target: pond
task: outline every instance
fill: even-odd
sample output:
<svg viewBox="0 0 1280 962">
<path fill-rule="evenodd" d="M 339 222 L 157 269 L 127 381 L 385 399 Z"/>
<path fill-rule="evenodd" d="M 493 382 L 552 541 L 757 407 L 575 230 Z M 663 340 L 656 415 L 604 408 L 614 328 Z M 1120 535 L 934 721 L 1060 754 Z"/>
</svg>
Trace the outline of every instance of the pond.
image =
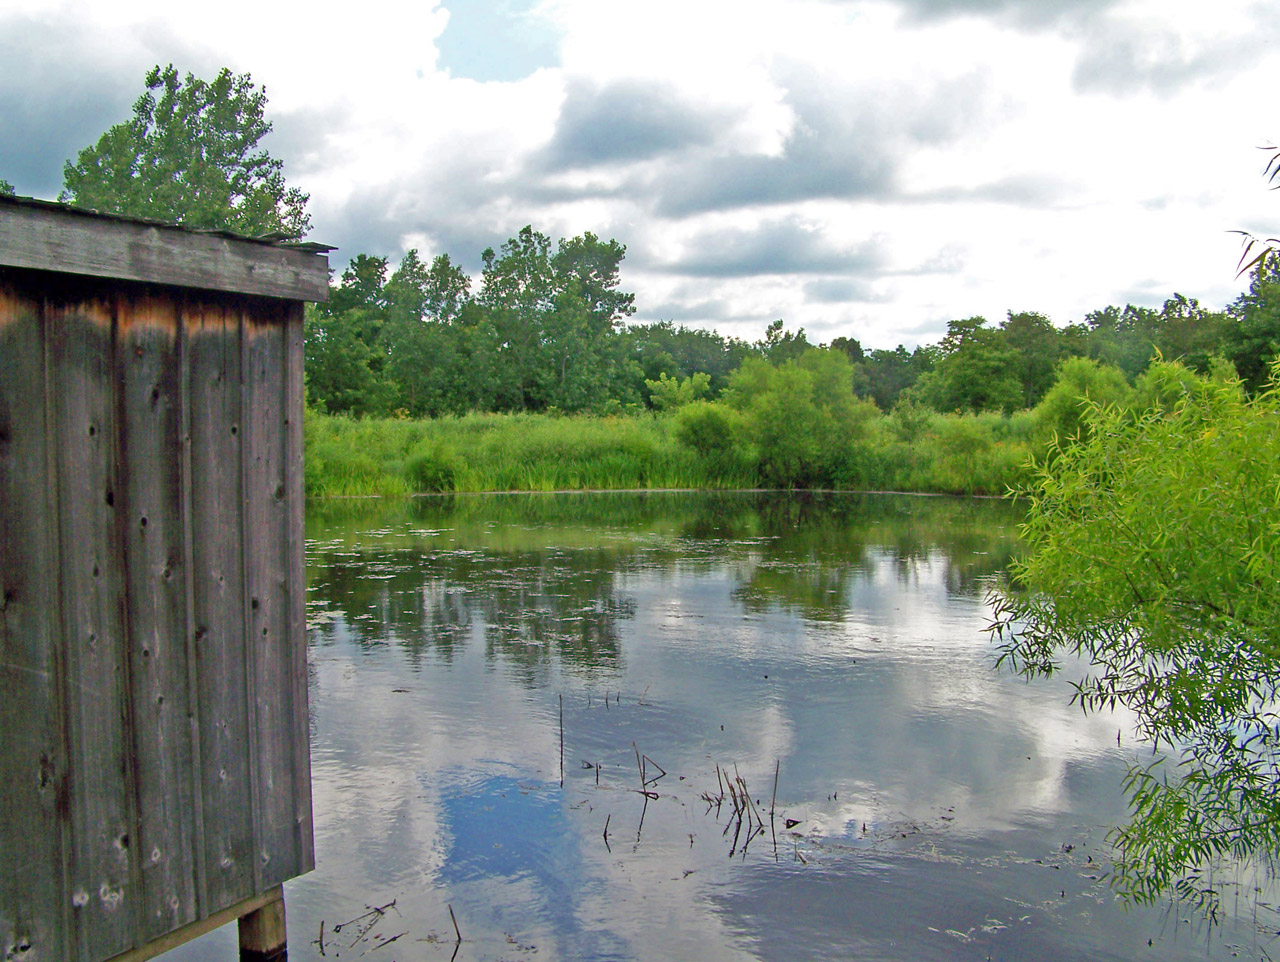
<svg viewBox="0 0 1280 962">
<path fill-rule="evenodd" d="M 1070 676 L 1030 684 L 995 669 L 986 596 L 1016 552 L 1017 509 L 1001 501 L 880 495 L 671 493 L 505 495 L 310 504 L 307 557 L 313 776 L 318 870 L 287 886 L 291 958 L 620 960 L 963 959 L 1196 959 L 1264 956 L 1278 927 L 1264 894 L 1243 886 L 1225 925 L 1211 930 L 1170 906 L 1125 911 L 1105 886 L 1106 828 L 1126 814 L 1120 785 L 1127 766 L 1146 756 L 1122 713 L 1086 716 L 1069 706 Z M 171 961 L 234 957 L 233 925 L 164 957 Z"/>
</svg>

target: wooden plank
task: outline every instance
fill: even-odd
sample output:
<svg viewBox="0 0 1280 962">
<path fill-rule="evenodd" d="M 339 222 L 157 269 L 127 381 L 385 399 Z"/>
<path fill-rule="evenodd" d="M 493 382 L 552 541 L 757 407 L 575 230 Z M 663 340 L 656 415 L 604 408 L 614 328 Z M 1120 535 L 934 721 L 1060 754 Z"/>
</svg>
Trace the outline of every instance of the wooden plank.
<svg viewBox="0 0 1280 962">
<path fill-rule="evenodd" d="M 127 579 L 126 612 L 129 645 L 135 792 L 138 808 L 137 847 L 141 876 L 141 929 L 136 938 L 145 942 L 196 919 L 193 763 L 189 724 L 191 708 L 188 692 L 184 494 L 182 489 L 183 403 L 176 306 L 171 298 L 145 294 L 119 301 L 115 382 L 120 392 L 120 487 Z"/>
<path fill-rule="evenodd" d="M 250 914 L 283 898 L 282 889 L 277 888 L 252 896 L 143 945 L 112 958 L 107 962 L 145 962 L 238 919 Z"/>
<path fill-rule="evenodd" d="M 273 890 L 280 893 L 280 897 L 265 904 L 253 912 L 239 918 L 239 945 L 241 962 L 284 962 L 287 958 L 287 935 L 283 889 L 277 885 Z"/>
<path fill-rule="evenodd" d="M 328 292 L 328 258 L 323 254 L 172 228 L 106 218 L 68 208 L 0 204 L 0 265 L 299 300 L 325 300 Z"/>
<path fill-rule="evenodd" d="M 294 791 L 296 844 L 298 855 L 297 875 L 315 868 L 309 736 L 307 637 L 306 632 L 304 426 L 305 389 L 304 384 L 303 305 L 295 302 L 288 310 L 285 329 L 285 391 L 284 414 L 285 446 L 285 480 L 287 541 L 288 637 L 292 707 L 291 724 L 294 742 Z"/>
<path fill-rule="evenodd" d="M 257 882 L 260 890 L 298 875 L 302 861 L 298 843 L 294 773 L 299 760 L 296 756 L 293 701 L 293 668 L 289 642 L 289 565 L 287 531 L 288 513 L 285 479 L 285 332 L 284 317 L 266 318 L 260 303 L 243 328 L 244 452 L 244 563 L 248 608 L 248 687 L 251 693 L 255 772 Z"/>
<path fill-rule="evenodd" d="M 63 885 L 62 821 L 67 814 L 67 786 L 57 650 L 61 640 L 57 609 L 57 546 L 46 445 L 47 417 L 43 334 L 39 306 L 33 297 L 0 280 L 0 491 L 0 750 L 6 776 L 0 780 L 0 957 L 49 962 L 70 957 Z"/>
<path fill-rule="evenodd" d="M 91 962 L 134 946 L 135 833 L 132 800 L 132 752 L 126 724 L 128 689 L 122 602 L 126 588 L 117 516 L 119 509 L 116 463 L 117 416 L 114 386 L 112 304 L 106 300 L 87 300 L 79 304 L 46 304 L 45 315 L 49 345 L 49 376 L 56 387 L 55 421 L 57 512 L 61 574 L 60 599 L 67 679 L 66 724 L 69 747 L 68 791 L 71 838 L 66 885 L 70 893 L 75 958 Z"/>
<path fill-rule="evenodd" d="M 192 586 L 199 748 L 203 769 L 199 786 L 204 817 L 204 863 L 208 902 L 201 907 L 202 914 L 224 909 L 255 891 L 249 707 L 245 685 L 246 629 L 242 551 L 241 402 L 240 311 L 232 304 L 190 305 L 184 314 L 189 382 Z"/>
<path fill-rule="evenodd" d="M 180 483 L 182 494 L 182 562 L 185 573 L 183 598 L 187 703 L 189 709 L 187 735 L 190 745 L 192 797 L 193 859 L 197 919 L 207 913 L 208 898 L 202 774 L 204 766 L 201 750 L 201 718 L 199 708 L 199 676 L 197 656 L 194 590 L 192 583 L 194 532 L 192 505 L 191 412 L 190 400 L 191 376 L 189 349 L 189 333 L 185 317 L 189 302 L 180 302 L 178 317 L 178 376 L 180 392 Z"/>
</svg>

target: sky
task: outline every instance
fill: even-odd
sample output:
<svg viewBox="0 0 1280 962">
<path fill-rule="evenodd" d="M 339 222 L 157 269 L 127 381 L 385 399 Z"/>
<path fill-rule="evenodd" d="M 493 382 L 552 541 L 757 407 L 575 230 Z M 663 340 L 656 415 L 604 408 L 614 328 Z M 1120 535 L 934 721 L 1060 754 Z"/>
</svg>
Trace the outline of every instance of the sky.
<svg viewBox="0 0 1280 962">
<path fill-rule="evenodd" d="M 412 247 L 426 258 L 447 252 L 479 281 L 481 254 L 529 225 L 555 239 L 591 232 L 626 244 L 621 286 L 637 295 L 633 322 L 670 321 L 756 341 L 776 317 L 817 343 L 853 336 L 869 349 L 936 342 L 950 319 L 1034 310 L 1062 326 L 1110 304 L 1160 305 L 1176 292 L 1222 308 L 1240 293 L 1238 228 L 1270 237 L 1280 232 L 1280 192 L 1270 193 L 1262 171 L 1280 132 L 1273 96 L 1280 65 L 1280 6 L 1268 0 L 371 0 L 336 11 L 239 0 L 182 5 L 152 0 L 0 0 L 0 175 L 26 196 L 56 197 L 63 163 L 129 115 L 149 67 L 164 63 L 209 79 L 224 65 L 265 87 L 274 130 L 264 143 L 285 165 L 287 182 L 310 193 L 311 239 L 338 246 L 330 261 L 340 268 L 358 252 L 398 259 Z"/>
</svg>

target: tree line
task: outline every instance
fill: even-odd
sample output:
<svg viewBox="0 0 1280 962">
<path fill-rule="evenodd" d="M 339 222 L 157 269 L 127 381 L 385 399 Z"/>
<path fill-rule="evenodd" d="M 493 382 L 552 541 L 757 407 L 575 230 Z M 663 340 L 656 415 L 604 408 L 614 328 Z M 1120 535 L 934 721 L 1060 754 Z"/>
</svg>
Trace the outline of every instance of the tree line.
<svg viewBox="0 0 1280 962">
<path fill-rule="evenodd" d="M 744 361 L 754 357 L 778 366 L 816 348 L 843 354 L 851 364 L 848 392 L 887 411 L 906 401 L 940 412 L 1004 412 L 1033 408 L 1050 392 L 1063 361 L 1081 356 L 1117 370 L 1131 383 L 1159 356 L 1207 374 L 1215 358 L 1230 362 L 1251 392 L 1261 387 L 1280 346 L 1280 274 L 1272 263 L 1255 266 L 1249 290 L 1221 311 L 1202 307 L 1195 299 L 1174 294 L 1159 309 L 1133 305 L 1104 307 L 1060 327 L 1037 311 L 1010 312 L 996 325 L 979 316 L 952 320 L 939 342 L 914 348 L 867 349 L 851 335 L 820 346 L 776 319 L 755 343 L 669 322 L 627 324 L 635 309 L 635 295 L 619 289 L 619 271 L 627 248 L 616 240 L 604 241 L 591 232 L 555 242 L 529 225 L 498 248 L 484 250 L 479 288 L 448 253 L 425 263 L 414 249 L 393 269 L 385 256 L 357 255 L 331 288 L 329 302 L 311 308 L 305 328 L 309 401 L 322 411 L 355 415 L 424 417 L 481 412 L 611 413 L 668 408 L 696 398 L 719 399 Z"/>
<path fill-rule="evenodd" d="M 478 286 L 447 253 L 426 262 L 412 250 L 394 268 L 386 257 L 358 254 L 332 286 L 330 301 L 308 312 L 306 341 L 309 400 L 319 410 L 357 415 L 426 417 L 471 412 L 612 412 L 669 408 L 701 397 L 719 399 L 744 361 L 755 356 L 778 366 L 816 347 L 843 353 L 852 364 L 849 391 L 888 412 L 904 400 L 941 412 L 1005 412 L 1034 407 L 1047 395 L 1062 361 L 1082 356 L 1119 370 L 1132 383 L 1157 356 L 1206 372 L 1215 357 L 1230 361 L 1250 392 L 1261 388 L 1280 345 L 1279 268 L 1272 241 L 1246 237 L 1250 289 L 1221 311 L 1176 294 L 1160 308 L 1107 306 L 1060 327 L 1035 311 L 1011 312 L 995 325 L 980 317 L 951 320 L 940 342 L 914 348 L 868 349 L 850 334 L 818 346 L 775 319 L 756 343 L 667 322 L 630 324 L 636 297 L 618 288 L 625 245 L 589 233 L 556 242 L 529 226 L 483 257 Z M 259 146 L 269 131 L 266 90 L 224 68 L 211 82 L 158 65 L 148 72 L 130 120 L 112 127 L 64 166 L 64 187 L 58 199 L 99 210 L 268 237 L 302 237 L 310 228 L 306 194 L 284 182 L 283 165 Z M 1280 152 L 1267 167 L 1272 181 L 1280 174 Z M 0 178 L 0 193 L 13 194 L 12 184 Z"/>
</svg>

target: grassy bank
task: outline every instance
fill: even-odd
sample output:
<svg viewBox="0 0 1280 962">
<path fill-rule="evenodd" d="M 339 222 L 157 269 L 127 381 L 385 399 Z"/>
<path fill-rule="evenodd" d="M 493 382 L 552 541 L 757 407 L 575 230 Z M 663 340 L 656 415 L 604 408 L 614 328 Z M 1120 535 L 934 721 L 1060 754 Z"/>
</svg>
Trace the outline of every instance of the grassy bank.
<svg viewBox="0 0 1280 962">
<path fill-rule="evenodd" d="M 945 415 L 900 409 L 890 415 L 872 414 L 859 423 L 857 431 L 825 442 L 821 451 L 798 452 L 760 438 L 747 424 L 729 422 L 722 445 L 699 445 L 688 428 L 690 417 L 680 413 L 606 417 L 480 414 L 429 420 L 357 419 L 308 412 L 306 423 L 306 487 L 308 495 L 400 495 L 423 492 L 678 488 L 729 489 L 787 485 L 786 478 L 803 478 L 807 486 L 875 490 L 998 495 L 1023 478 L 1031 448 L 1032 422 L 1029 415 Z"/>
</svg>

